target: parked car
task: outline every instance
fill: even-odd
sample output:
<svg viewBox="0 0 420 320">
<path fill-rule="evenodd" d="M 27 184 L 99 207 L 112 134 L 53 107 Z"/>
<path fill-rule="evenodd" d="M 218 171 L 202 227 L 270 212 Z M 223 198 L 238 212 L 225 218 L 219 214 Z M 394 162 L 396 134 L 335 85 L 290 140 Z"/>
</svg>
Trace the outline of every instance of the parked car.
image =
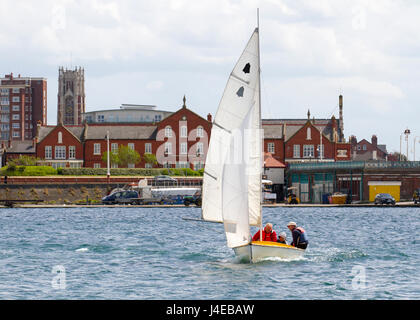
<svg viewBox="0 0 420 320">
<path fill-rule="evenodd" d="M 154 177 L 154 181 L 155 185 L 177 185 L 177 179 L 171 177 L 166 175 L 159 175 L 161 176 L 156 176 Z"/>
<path fill-rule="evenodd" d="M 390 194 L 385 193 L 381 193 L 376 195 L 374 203 L 375 203 L 375 205 L 381 204 L 394 205 L 395 205 L 396 201 L 395 200 Z"/>
<path fill-rule="evenodd" d="M 109 195 L 102 198 L 102 203 L 105 204 L 136 204 L 139 197 L 139 195 L 137 191 L 129 190 L 125 191 L 120 191 L 112 193 Z"/>
<path fill-rule="evenodd" d="M 420 188 L 416 189 L 415 189 L 413 194 L 413 198 L 414 204 L 415 204 L 419 203 L 420 205 Z"/>
</svg>

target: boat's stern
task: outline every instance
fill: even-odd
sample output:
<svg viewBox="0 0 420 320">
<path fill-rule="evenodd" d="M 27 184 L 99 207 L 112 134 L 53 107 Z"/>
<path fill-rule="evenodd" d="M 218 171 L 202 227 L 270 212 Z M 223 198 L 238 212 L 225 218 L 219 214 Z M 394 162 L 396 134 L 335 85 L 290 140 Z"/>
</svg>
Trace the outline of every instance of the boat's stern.
<svg viewBox="0 0 420 320">
<path fill-rule="evenodd" d="M 233 248 L 235 254 L 239 260 L 239 261 L 244 263 L 248 263 L 252 261 L 252 255 L 251 246 L 250 244 L 242 246 Z"/>
</svg>

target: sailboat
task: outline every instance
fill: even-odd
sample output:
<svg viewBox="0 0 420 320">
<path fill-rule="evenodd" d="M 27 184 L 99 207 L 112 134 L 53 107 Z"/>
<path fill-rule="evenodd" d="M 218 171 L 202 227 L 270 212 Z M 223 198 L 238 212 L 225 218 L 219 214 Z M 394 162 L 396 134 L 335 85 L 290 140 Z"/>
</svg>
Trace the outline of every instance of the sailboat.
<svg viewBox="0 0 420 320">
<path fill-rule="evenodd" d="M 289 245 L 272 242 L 252 241 L 250 230 L 251 226 L 259 227 L 262 233 L 262 197 L 263 137 L 261 121 L 260 66 L 259 26 L 253 33 L 244 50 L 230 75 L 212 125 L 211 135 L 203 178 L 202 217 L 203 221 L 223 223 L 226 236 L 227 244 L 242 261 L 254 262 L 271 257 L 276 257 L 286 259 L 295 259 L 303 256 L 304 250 Z"/>
</svg>

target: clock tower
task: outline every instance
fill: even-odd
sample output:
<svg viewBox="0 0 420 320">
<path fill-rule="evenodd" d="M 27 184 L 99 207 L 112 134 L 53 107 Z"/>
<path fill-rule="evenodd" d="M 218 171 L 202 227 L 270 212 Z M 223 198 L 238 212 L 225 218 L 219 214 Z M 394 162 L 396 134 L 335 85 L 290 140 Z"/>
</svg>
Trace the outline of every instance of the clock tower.
<svg viewBox="0 0 420 320">
<path fill-rule="evenodd" d="M 64 69 L 62 66 L 60 69 L 59 67 L 58 92 L 57 124 L 72 125 L 80 125 L 82 121 L 82 115 L 85 111 L 85 101 L 84 78 L 84 69 L 80 67 L 73 70 Z"/>
</svg>

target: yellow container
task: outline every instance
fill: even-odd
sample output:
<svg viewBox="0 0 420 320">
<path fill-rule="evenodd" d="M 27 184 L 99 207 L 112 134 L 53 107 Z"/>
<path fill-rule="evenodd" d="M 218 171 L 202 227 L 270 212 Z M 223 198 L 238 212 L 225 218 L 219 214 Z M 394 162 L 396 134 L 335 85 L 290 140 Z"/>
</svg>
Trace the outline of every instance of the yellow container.
<svg viewBox="0 0 420 320">
<path fill-rule="evenodd" d="M 348 195 L 342 194 L 335 194 L 337 195 L 332 195 L 332 203 L 335 204 L 345 204 L 347 196 Z"/>
</svg>

